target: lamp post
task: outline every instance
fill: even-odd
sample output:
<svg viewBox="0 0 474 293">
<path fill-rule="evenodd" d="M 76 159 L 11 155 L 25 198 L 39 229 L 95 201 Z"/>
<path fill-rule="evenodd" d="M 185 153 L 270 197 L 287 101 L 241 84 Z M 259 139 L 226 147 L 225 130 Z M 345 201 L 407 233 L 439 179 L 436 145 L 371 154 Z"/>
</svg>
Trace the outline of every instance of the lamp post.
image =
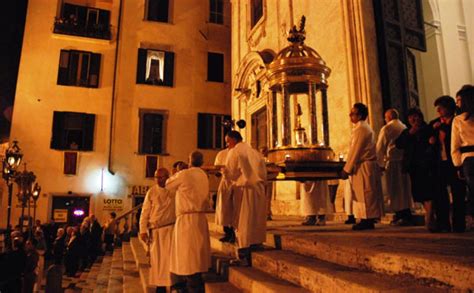
<svg viewBox="0 0 474 293">
<path fill-rule="evenodd" d="M 9 237 L 10 229 L 11 214 L 11 210 L 13 191 L 13 180 L 17 174 L 16 170 L 20 164 L 23 156 L 19 147 L 17 141 L 13 141 L 13 145 L 8 148 L 5 152 L 5 156 L 2 162 L 2 176 L 6 183 L 8 188 L 8 196 L 7 219 L 7 228 L 6 226 L 7 233 L 7 237 Z"/>
<path fill-rule="evenodd" d="M 36 182 L 33 189 L 32 197 L 34 201 L 34 205 L 33 208 L 34 210 L 33 215 L 34 213 L 33 220 L 36 225 L 36 217 L 37 201 L 39 198 L 41 191 L 41 186 Z"/>
<path fill-rule="evenodd" d="M 30 237 L 31 235 L 31 229 L 32 227 L 31 222 L 30 203 L 30 199 L 34 199 L 33 192 L 39 194 L 38 190 L 35 189 L 39 187 L 36 183 L 34 190 L 33 187 L 33 183 L 35 182 L 36 178 L 35 174 L 31 171 L 27 171 L 25 163 L 24 172 L 18 172 L 15 178 L 15 182 L 18 187 L 18 192 L 17 196 L 19 200 L 22 204 L 22 208 L 20 226 L 20 230 L 23 231 L 24 213 L 26 206 L 28 209 L 28 222 Z"/>
</svg>

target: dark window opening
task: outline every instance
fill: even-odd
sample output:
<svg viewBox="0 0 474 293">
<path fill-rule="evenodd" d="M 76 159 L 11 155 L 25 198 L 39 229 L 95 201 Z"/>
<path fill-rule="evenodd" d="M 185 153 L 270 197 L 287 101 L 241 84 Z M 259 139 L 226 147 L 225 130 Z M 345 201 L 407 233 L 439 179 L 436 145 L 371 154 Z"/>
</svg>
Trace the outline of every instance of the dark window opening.
<svg viewBox="0 0 474 293">
<path fill-rule="evenodd" d="M 251 27 L 253 28 L 263 16 L 263 0 L 251 0 Z"/>
<path fill-rule="evenodd" d="M 76 5 L 68 3 L 64 3 L 62 7 L 60 16 L 55 18 L 54 33 L 81 36 L 102 39 L 111 39 L 110 22 L 110 11 L 96 8 Z"/>
<path fill-rule="evenodd" d="M 70 50 L 61 50 L 60 55 L 58 75 L 57 84 L 60 85 L 76 86 L 97 88 L 98 86 L 101 54 L 98 54 L 90 52 Z"/>
<path fill-rule="evenodd" d="M 224 7 L 223 0 L 210 0 L 210 18 L 209 20 L 211 23 L 222 24 L 224 23 Z"/>
<path fill-rule="evenodd" d="M 91 114 L 71 112 L 62 112 L 54 111 L 53 118 L 52 137 L 50 147 L 52 149 L 65 150 L 93 151 L 93 143 L 95 119 L 95 115 Z"/>
<path fill-rule="evenodd" d="M 174 78 L 174 53 L 172 52 L 140 48 L 138 52 L 138 56 L 137 73 L 136 82 L 139 84 L 146 84 L 162 86 L 168 86 L 172 87 Z"/>
<path fill-rule="evenodd" d="M 140 113 L 140 131 L 139 148 L 141 154 L 160 154 L 164 153 L 164 118 L 165 118 L 163 113 L 149 112 L 144 111 Z"/>
<path fill-rule="evenodd" d="M 224 121 L 231 119 L 230 115 L 212 114 L 202 113 L 198 113 L 198 149 L 220 149 L 225 148 L 225 136 L 229 129 L 224 126 Z"/>
<path fill-rule="evenodd" d="M 169 21 L 169 0 L 148 0 L 147 2 L 146 19 L 150 21 L 167 22 Z"/>
<path fill-rule="evenodd" d="M 224 82 L 224 55 L 220 53 L 214 53 L 208 52 L 208 75 L 207 80 L 209 81 L 220 82 Z"/>
</svg>

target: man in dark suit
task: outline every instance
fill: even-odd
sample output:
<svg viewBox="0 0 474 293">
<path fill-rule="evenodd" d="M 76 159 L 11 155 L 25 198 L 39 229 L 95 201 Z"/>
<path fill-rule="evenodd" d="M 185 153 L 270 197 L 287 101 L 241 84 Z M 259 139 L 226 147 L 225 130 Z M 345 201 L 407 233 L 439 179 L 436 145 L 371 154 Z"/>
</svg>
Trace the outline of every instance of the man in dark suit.
<svg viewBox="0 0 474 293">
<path fill-rule="evenodd" d="M 437 151 L 439 162 L 439 185 L 435 196 L 434 205 L 436 216 L 437 230 L 440 232 L 464 232 L 465 228 L 465 203 L 466 187 L 463 181 L 458 177 L 456 168 L 454 167 L 451 156 L 451 134 L 452 122 L 455 115 L 456 107 L 455 100 L 450 96 L 441 96 L 435 100 L 434 104 L 440 117 L 430 122 L 430 126 L 435 130 L 434 136 L 430 138 L 430 143 L 437 145 Z M 449 219 L 450 211 L 450 203 L 447 187 L 450 187 L 453 201 L 452 222 L 452 227 Z"/>
</svg>

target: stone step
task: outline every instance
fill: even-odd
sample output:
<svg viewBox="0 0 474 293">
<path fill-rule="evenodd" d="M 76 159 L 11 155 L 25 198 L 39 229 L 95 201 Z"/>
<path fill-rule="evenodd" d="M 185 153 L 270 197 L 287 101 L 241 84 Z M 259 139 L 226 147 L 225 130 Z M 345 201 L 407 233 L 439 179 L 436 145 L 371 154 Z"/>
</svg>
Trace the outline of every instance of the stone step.
<svg viewBox="0 0 474 293">
<path fill-rule="evenodd" d="M 122 249 L 120 248 L 115 248 L 113 254 L 111 266 L 108 283 L 107 289 L 107 293 L 119 293 L 123 292 L 123 256 Z"/>
<path fill-rule="evenodd" d="M 238 288 L 245 292 L 253 292 L 257 293 L 259 292 L 278 293 L 283 292 L 306 293 L 311 291 L 302 288 L 286 281 L 276 278 L 262 271 L 255 268 L 249 267 L 229 267 L 229 282 Z"/>
<path fill-rule="evenodd" d="M 112 255 L 108 252 L 107 252 L 102 261 L 100 269 L 97 276 L 96 287 L 93 291 L 100 293 L 105 292 L 103 293 L 107 292 L 107 289 L 110 273 L 112 262 Z"/>
<path fill-rule="evenodd" d="M 123 269 L 123 292 L 128 293 L 143 292 L 142 284 L 140 279 L 140 275 L 138 271 L 132 250 L 130 242 L 124 242 L 122 245 Z"/>
<path fill-rule="evenodd" d="M 474 256 L 473 252 L 474 242 L 473 237 L 452 234 L 448 235 L 431 234 L 418 227 L 406 227 L 402 230 L 394 230 L 389 227 L 367 232 L 360 231 L 356 232 L 350 231 L 343 233 L 323 232 L 319 233 L 292 233 L 275 231 L 269 234 L 267 238 L 274 240 L 274 245 L 279 248 L 344 266 L 395 275 L 402 274 L 408 274 L 420 279 L 433 279 L 460 289 L 474 289 Z"/>
<path fill-rule="evenodd" d="M 155 292 L 155 288 L 149 286 L 149 273 L 150 267 L 148 257 L 144 246 L 142 242 L 137 238 L 133 237 L 130 242 L 131 244 L 131 248 L 139 274 L 142 286 L 142 290 L 145 292 L 151 292 L 149 293 Z"/>
<path fill-rule="evenodd" d="M 210 241 L 212 250 L 213 250 L 224 256 L 232 258 L 235 258 L 236 254 L 236 246 L 233 244 L 222 242 L 218 240 L 222 237 L 223 237 L 223 234 L 215 232 L 210 232 Z"/>
<path fill-rule="evenodd" d="M 315 292 L 425 292 L 447 291 L 448 287 L 430 287 L 430 285 L 440 285 L 438 284 L 424 284 L 410 277 L 404 276 L 390 276 L 372 272 L 353 269 L 339 265 L 319 260 L 306 257 L 287 251 L 272 250 L 274 251 L 255 252 L 252 256 L 252 264 L 254 268 L 264 271 L 269 274 Z"/>
<path fill-rule="evenodd" d="M 78 284 L 76 287 L 81 288 L 83 291 L 88 290 L 92 290 L 96 288 L 97 284 L 97 275 L 99 274 L 101 266 L 102 260 L 103 262 L 103 257 L 99 256 L 96 261 L 97 262 L 93 263 L 88 273 L 87 272 L 87 277 L 85 281 Z M 81 278 L 82 280 L 82 276 L 81 274 Z"/>
<path fill-rule="evenodd" d="M 228 282 L 217 282 L 215 283 L 205 283 L 205 292 L 208 293 L 239 293 L 244 291 L 240 290 Z"/>
</svg>

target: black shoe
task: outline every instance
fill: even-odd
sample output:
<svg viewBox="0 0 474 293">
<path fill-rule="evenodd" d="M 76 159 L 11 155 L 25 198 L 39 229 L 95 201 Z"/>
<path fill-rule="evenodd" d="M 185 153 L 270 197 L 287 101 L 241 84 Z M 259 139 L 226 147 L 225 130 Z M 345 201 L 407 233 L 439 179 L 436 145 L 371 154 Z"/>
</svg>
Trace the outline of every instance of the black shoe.
<svg viewBox="0 0 474 293">
<path fill-rule="evenodd" d="M 371 230 L 375 228 L 373 221 L 369 220 L 361 220 L 361 222 L 352 226 L 352 230 L 356 231 L 365 230 Z"/>
<path fill-rule="evenodd" d="M 356 224 L 356 220 L 354 216 L 355 215 L 349 215 L 348 218 L 344 223 L 345 224 Z"/>
<path fill-rule="evenodd" d="M 317 219 L 315 215 L 309 215 L 311 216 L 306 216 L 304 222 L 300 223 L 304 226 L 311 226 L 316 225 L 317 221 Z"/>
</svg>

